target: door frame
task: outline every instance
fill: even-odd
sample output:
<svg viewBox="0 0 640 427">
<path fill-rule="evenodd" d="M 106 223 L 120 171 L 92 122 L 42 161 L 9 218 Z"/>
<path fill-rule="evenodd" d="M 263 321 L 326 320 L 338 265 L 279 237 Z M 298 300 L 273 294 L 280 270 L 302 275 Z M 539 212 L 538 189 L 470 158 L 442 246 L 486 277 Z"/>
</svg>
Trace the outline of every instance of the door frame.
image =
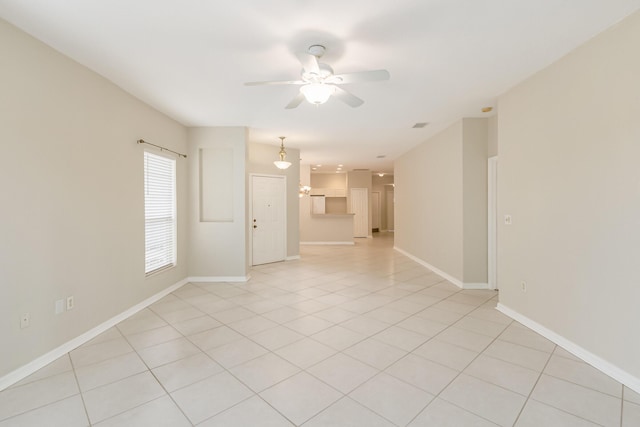
<svg viewBox="0 0 640 427">
<path fill-rule="evenodd" d="M 388 232 L 395 232 L 395 184 L 385 184 L 385 200 L 386 222 L 386 228 Z M 392 220 L 393 218 L 393 222 L 390 227 L 390 216 Z M 391 209 L 393 214 L 389 216 L 389 210 Z M 389 197 L 389 193 L 391 193 L 392 197 Z"/>
<path fill-rule="evenodd" d="M 489 289 L 497 289 L 497 199 L 497 190 L 498 156 L 488 157 L 487 172 L 487 217 L 488 221 L 487 228 L 488 233 L 487 238 L 488 248 L 487 246 L 488 274 L 487 281 Z"/>
<path fill-rule="evenodd" d="M 283 199 L 283 213 L 284 217 L 282 235 L 283 233 L 284 253 L 284 257 L 282 261 L 286 260 L 287 256 L 287 177 L 284 175 L 258 173 L 250 173 L 249 176 L 249 201 L 248 199 L 249 207 L 248 214 L 246 219 L 247 227 L 249 231 L 249 265 L 254 267 L 253 260 L 253 250 L 254 246 L 253 229 L 253 182 L 254 177 L 261 177 L 282 179 L 284 180 Z"/>
<path fill-rule="evenodd" d="M 382 231 L 382 211 L 381 207 L 382 203 L 382 196 L 380 191 L 371 191 L 371 197 L 372 215 L 377 214 L 378 220 L 378 232 Z M 376 228 L 373 223 L 371 225 L 372 231 Z M 377 195 L 377 207 L 375 201 Z M 373 222 L 373 218 L 372 221 Z"/>
</svg>

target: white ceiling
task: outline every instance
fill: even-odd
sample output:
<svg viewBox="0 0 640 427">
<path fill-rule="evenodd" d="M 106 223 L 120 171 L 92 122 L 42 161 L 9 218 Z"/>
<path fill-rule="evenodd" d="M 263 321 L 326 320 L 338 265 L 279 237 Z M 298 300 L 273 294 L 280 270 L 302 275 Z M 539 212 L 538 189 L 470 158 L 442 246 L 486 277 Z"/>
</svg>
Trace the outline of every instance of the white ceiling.
<svg viewBox="0 0 640 427">
<path fill-rule="evenodd" d="M 392 171 L 392 160 L 460 117 L 482 117 L 481 107 L 495 106 L 496 97 L 519 82 L 554 61 L 640 7 L 640 0 L 235 0 L 0 0 L 0 16 L 103 76 L 186 126 L 248 126 L 252 141 L 274 145 L 274 159 L 277 155 L 278 135 L 288 136 L 284 145 L 300 149 L 303 164 L 345 165 L 346 169 L 368 168 L 374 171 Z M 336 99 L 317 107 L 305 102 L 293 111 L 283 109 L 297 92 L 298 86 L 243 86 L 246 81 L 298 79 L 301 67 L 294 53 L 304 51 L 312 44 L 324 44 L 328 50 L 322 59 L 340 73 L 386 68 L 391 73 L 391 81 L 342 86 L 366 101 L 360 108 L 351 108 Z M 411 129 L 416 122 L 430 122 L 425 129 Z"/>
</svg>

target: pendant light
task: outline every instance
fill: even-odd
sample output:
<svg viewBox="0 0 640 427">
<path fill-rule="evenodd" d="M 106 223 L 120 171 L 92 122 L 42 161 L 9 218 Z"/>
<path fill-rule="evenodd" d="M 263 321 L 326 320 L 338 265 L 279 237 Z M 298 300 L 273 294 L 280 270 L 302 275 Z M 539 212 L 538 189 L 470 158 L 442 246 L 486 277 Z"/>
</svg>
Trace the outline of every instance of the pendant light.
<svg viewBox="0 0 640 427">
<path fill-rule="evenodd" d="M 284 170 L 291 166 L 291 162 L 286 161 L 286 152 L 284 148 L 283 142 L 286 137 L 282 136 L 278 138 L 282 139 L 281 140 L 281 145 L 279 153 L 279 161 L 274 161 L 274 165 L 278 168 Z"/>
</svg>

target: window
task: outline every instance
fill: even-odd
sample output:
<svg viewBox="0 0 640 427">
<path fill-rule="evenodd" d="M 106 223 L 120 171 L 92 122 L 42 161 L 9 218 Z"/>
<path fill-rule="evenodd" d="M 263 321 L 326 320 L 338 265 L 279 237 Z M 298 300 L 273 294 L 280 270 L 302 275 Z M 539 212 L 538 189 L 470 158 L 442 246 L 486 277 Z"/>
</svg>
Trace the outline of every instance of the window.
<svg viewBox="0 0 640 427">
<path fill-rule="evenodd" d="M 145 273 L 149 275 L 166 268 L 174 266 L 176 262 L 176 193 L 175 176 L 176 160 L 144 152 L 144 183 L 145 205 Z"/>
</svg>

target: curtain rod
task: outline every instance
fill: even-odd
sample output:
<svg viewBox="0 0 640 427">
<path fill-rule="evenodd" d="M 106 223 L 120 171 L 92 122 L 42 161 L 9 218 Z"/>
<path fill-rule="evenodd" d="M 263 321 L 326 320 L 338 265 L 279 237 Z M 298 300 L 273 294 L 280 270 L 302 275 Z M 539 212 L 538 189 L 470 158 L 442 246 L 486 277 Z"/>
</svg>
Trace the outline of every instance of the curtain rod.
<svg viewBox="0 0 640 427">
<path fill-rule="evenodd" d="M 187 155 L 166 148 L 152 143 L 146 141 L 142 139 L 137 140 L 138 145 L 139 144 L 147 144 L 158 148 L 162 151 L 167 151 L 177 155 L 181 157 L 187 158 Z"/>
</svg>

